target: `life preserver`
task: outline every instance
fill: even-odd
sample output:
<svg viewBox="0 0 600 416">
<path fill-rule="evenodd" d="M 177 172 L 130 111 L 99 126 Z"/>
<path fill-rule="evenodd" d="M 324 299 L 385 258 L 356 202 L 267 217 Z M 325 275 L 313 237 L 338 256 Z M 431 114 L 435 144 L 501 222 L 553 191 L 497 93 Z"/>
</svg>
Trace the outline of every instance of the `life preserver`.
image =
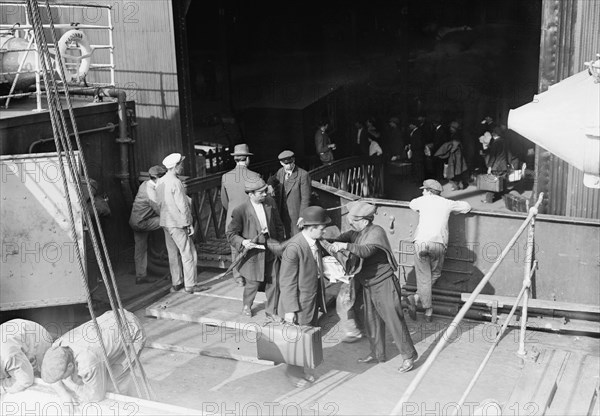
<svg viewBox="0 0 600 416">
<path fill-rule="evenodd" d="M 80 61 L 80 64 L 76 71 L 72 70 L 70 66 L 64 65 L 66 72 L 66 76 L 70 75 L 69 82 L 74 80 L 78 82 L 84 79 L 88 72 L 91 64 L 91 55 L 93 52 L 86 35 L 81 30 L 75 29 L 71 29 L 62 35 L 58 43 L 58 48 L 64 64 L 66 58 L 72 60 Z M 72 55 L 68 54 L 68 46 L 74 42 L 81 52 L 81 56 Z"/>
</svg>

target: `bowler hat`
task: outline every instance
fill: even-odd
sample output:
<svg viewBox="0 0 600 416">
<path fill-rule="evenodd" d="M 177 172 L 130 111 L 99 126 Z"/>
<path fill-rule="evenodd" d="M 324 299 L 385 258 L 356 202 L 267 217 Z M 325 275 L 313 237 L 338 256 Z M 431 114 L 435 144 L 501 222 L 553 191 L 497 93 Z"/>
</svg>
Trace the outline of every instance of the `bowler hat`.
<svg viewBox="0 0 600 416">
<path fill-rule="evenodd" d="M 423 182 L 423 186 L 419 188 L 422 189 L 426 189 L 436 191 L 441 193 L 443 189 L 441 184 L 437 181 L 432 179 L 428 179 Z"/>
<path fill-rule="evenodd" d="M 249 146 L 246 144 L 239 144 L 234 146 L 234 152 L 230 154 L 233 156 L 251 156 L 254 154 L 249 152 Z"/>
<path fill-rule="evenodd" d="M 166 172 L 167 171 L 165 167 L 161 165 L 154 165 L 156 166 L 152 166 L 148 171 L 148 172 L 151 177 L 162 177 Z"/>
<path fill-rule="evenodd" d="M 256 179 L 246 180 L 244 184 L 244 188 L 246 193 L 256 192 L 257 191 L 261 191 L 267 188 L 267 184 L 265 182 L 262 178 L 260 178 Z"/>
<path fill-rule="evenodd" d="M 278 157 L 279 160 L 283 160 L 291 158 L 295 156 L 294 152 L 289 150 L 285 150 L 281 152 Z"/>
<path fill-rule="evenodd" d="M 330 223 L 331 219 L 327 215 L 326 210 L 319 206 L 309 206 L 301 211 L 300 216 L 302 218 L 304 226 L 315 225 L 325 225 Z"/>
<path fill-rule="evenodd" d="M 185 158 L 185 156 L 183 156 L 179 153 L 172 153 L 163 159 L 162 164 L 168 169 L 174 168 L 177 164 L 181 163 Z"/>
<path fill-rule="evenodd" d="M 376 206 L 362 201 L 355 201 L 357 202 L 352 202 L 347 205 L 348 210 L 348 214 L 355 219 L 362 219 L 370 217 L 373 217 L 376 211 Z"/>
</svg>

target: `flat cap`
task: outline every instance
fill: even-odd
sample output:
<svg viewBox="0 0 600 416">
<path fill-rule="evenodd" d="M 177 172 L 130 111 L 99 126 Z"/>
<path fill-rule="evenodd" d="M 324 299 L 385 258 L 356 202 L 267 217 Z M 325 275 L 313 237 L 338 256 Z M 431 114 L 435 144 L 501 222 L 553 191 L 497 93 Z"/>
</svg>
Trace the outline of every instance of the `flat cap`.
<svg viewBox="0 0 600 416">
<path fill-rule="evenodd" d="M 163 159 L 162 164 L 168 169 L 170 169 L 174 167 L 179 163 L 185 159 L 185 156 L 183 156 L 179 153 L 172 153 Z"/>
<path fill-rule="evenodd" d="M 41 377 L 44 382 L 51 384 L 63 379 L 69 363 L 73 360 L 73 356 L 70 350 L 61 346 L 54 347 L 54 346 L 47 350 L 42 361 L 41 370 Z"/>
<path fill-rule="evenodd" d="M 281 160 L 283 160 L 294 157 L 295 155 L 293 151 L 288 150 L 284 150 L 278 155 L 278 159 Z"/>
<path fill-rule="evenodd" d="M 161 177 L 166 173 L 167 169 L 162 165 L 154 165 L 156 166 L 152 166 L 148 171 L 149 175 L 153 176 L 154 177 Z"/>
<path fill-rule="evenodd" d="M 265 182 L 262 178 L 258 178 L 256 179 L 250 179 L 245 181 L 244 185 L 244 189 L 246 193 L 261 191 L 267 188 L 267 184 Z"/>
<path fill-rule="evenodd" d="M 376 211 L 377 207 L 374 205 L 361 201 L 357 201 L 348 204 L 348 214 L 355 219 L 361 219 L 371 217 L 373 217 Z"/>
<path fill-rule="evenodd" d="M 426 189 L 436 191 L 441 193 L 443 189 L 441 184 L 437 181 L 432 179 L 428 179 L 423 182 L 423 186 L 419 188 L 422 189 Z"/>
</svg>

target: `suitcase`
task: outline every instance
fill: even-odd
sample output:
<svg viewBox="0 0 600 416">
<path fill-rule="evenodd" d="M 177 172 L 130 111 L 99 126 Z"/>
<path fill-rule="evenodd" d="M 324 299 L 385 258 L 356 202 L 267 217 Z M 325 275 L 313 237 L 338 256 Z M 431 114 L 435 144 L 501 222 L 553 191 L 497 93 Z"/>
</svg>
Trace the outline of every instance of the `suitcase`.
<svg viewBox="0 0 600 416">
<path fill-rule="evenodd" d="M 260 327 L 261 331 L 257 335 L 257 356 L 259 359 L 299 366 L 312 369 L 316 368 L 323 360 L 322 340 L 320 327 L 302 326 L 285 323 L 270 323 Z"/>
<path fill-rule="evenodd" d="M 477 176 L 477 188 L 483 191 L 498 192 L 502 192 L 504 189 L 504 177 L 491 174 L 481 174 Z"/>
</svg>

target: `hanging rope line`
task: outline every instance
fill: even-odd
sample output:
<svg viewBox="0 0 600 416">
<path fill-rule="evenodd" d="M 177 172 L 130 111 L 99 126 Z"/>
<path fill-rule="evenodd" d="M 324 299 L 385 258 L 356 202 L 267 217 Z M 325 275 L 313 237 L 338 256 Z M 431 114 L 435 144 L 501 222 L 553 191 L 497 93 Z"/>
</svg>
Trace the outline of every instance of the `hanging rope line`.
<svg viewBox="0 0 600 416">
<path fill-rule="evenodd" d="M 69 138 L 69 132 L 60 100 L 59 90 L 53 72 L 54 68 L 47 45 L 38 6 L 36 0 L 27 0 L 27 10 L 30 17 L 40 59 L 40 67 L 44 80 L 50 116 L 66 198 L 67 206 L 71 223 L 71 237 L 77 242 L 77 237 L 70 194 L 65 173 L 64 161 L 66 160 L 71 178 L 75 182 L 77 195 L 82 208 L 84 219 L 88 227 L 94 250 L 115 318 L 119 332 L 124 345 L 124 350 L 138 394 L 142 396 L 141 388 L 135 374 L 136 366 L 140 371 L 146 395 L 149 399 L 153 396 L 145 373 L 133 346 L 131 328 L 127 325 L 105 241 L 101 229 L 96 230 L 86 205 L 83 193 L 81 179 L 78 173 L 78 167 L 76 155 Z M 93 195 L 91 188 L 84 156 L 68 91 L 68 87 L 65 76 L 65 70 L 60 52 L 56 50 L 58 66 L 56 66 L 63 85 L 72 128 L 80 155 L 79 161 L 82 167 L 83 178 L 87 186 L 88 195 Z M 93 309 L 91 297 L 88 287 L 82 255 L 78 244 L 76 244 L 76 253 L 81 277 L 86 293 L 88 308 L 101 345 L 103 360 L 116 391 L 120 392 L 109 364 L 106 349 L 98 323 Z M 56 38 L 48 0 L 46 6 L 50 22 L 50 32 L 55 45 Z M 99 218 L 93 198 L 90 198 L 94 218 L 99 225 Z M 96 232 L 99 234 L 104 256 L 100 252 L 97 239 Z M 112 286 L 108 281 L 104 261 L 110 273 Z M 114 301 L 113 292 L 117 300 L 117 306 Z"/>
</svg>

